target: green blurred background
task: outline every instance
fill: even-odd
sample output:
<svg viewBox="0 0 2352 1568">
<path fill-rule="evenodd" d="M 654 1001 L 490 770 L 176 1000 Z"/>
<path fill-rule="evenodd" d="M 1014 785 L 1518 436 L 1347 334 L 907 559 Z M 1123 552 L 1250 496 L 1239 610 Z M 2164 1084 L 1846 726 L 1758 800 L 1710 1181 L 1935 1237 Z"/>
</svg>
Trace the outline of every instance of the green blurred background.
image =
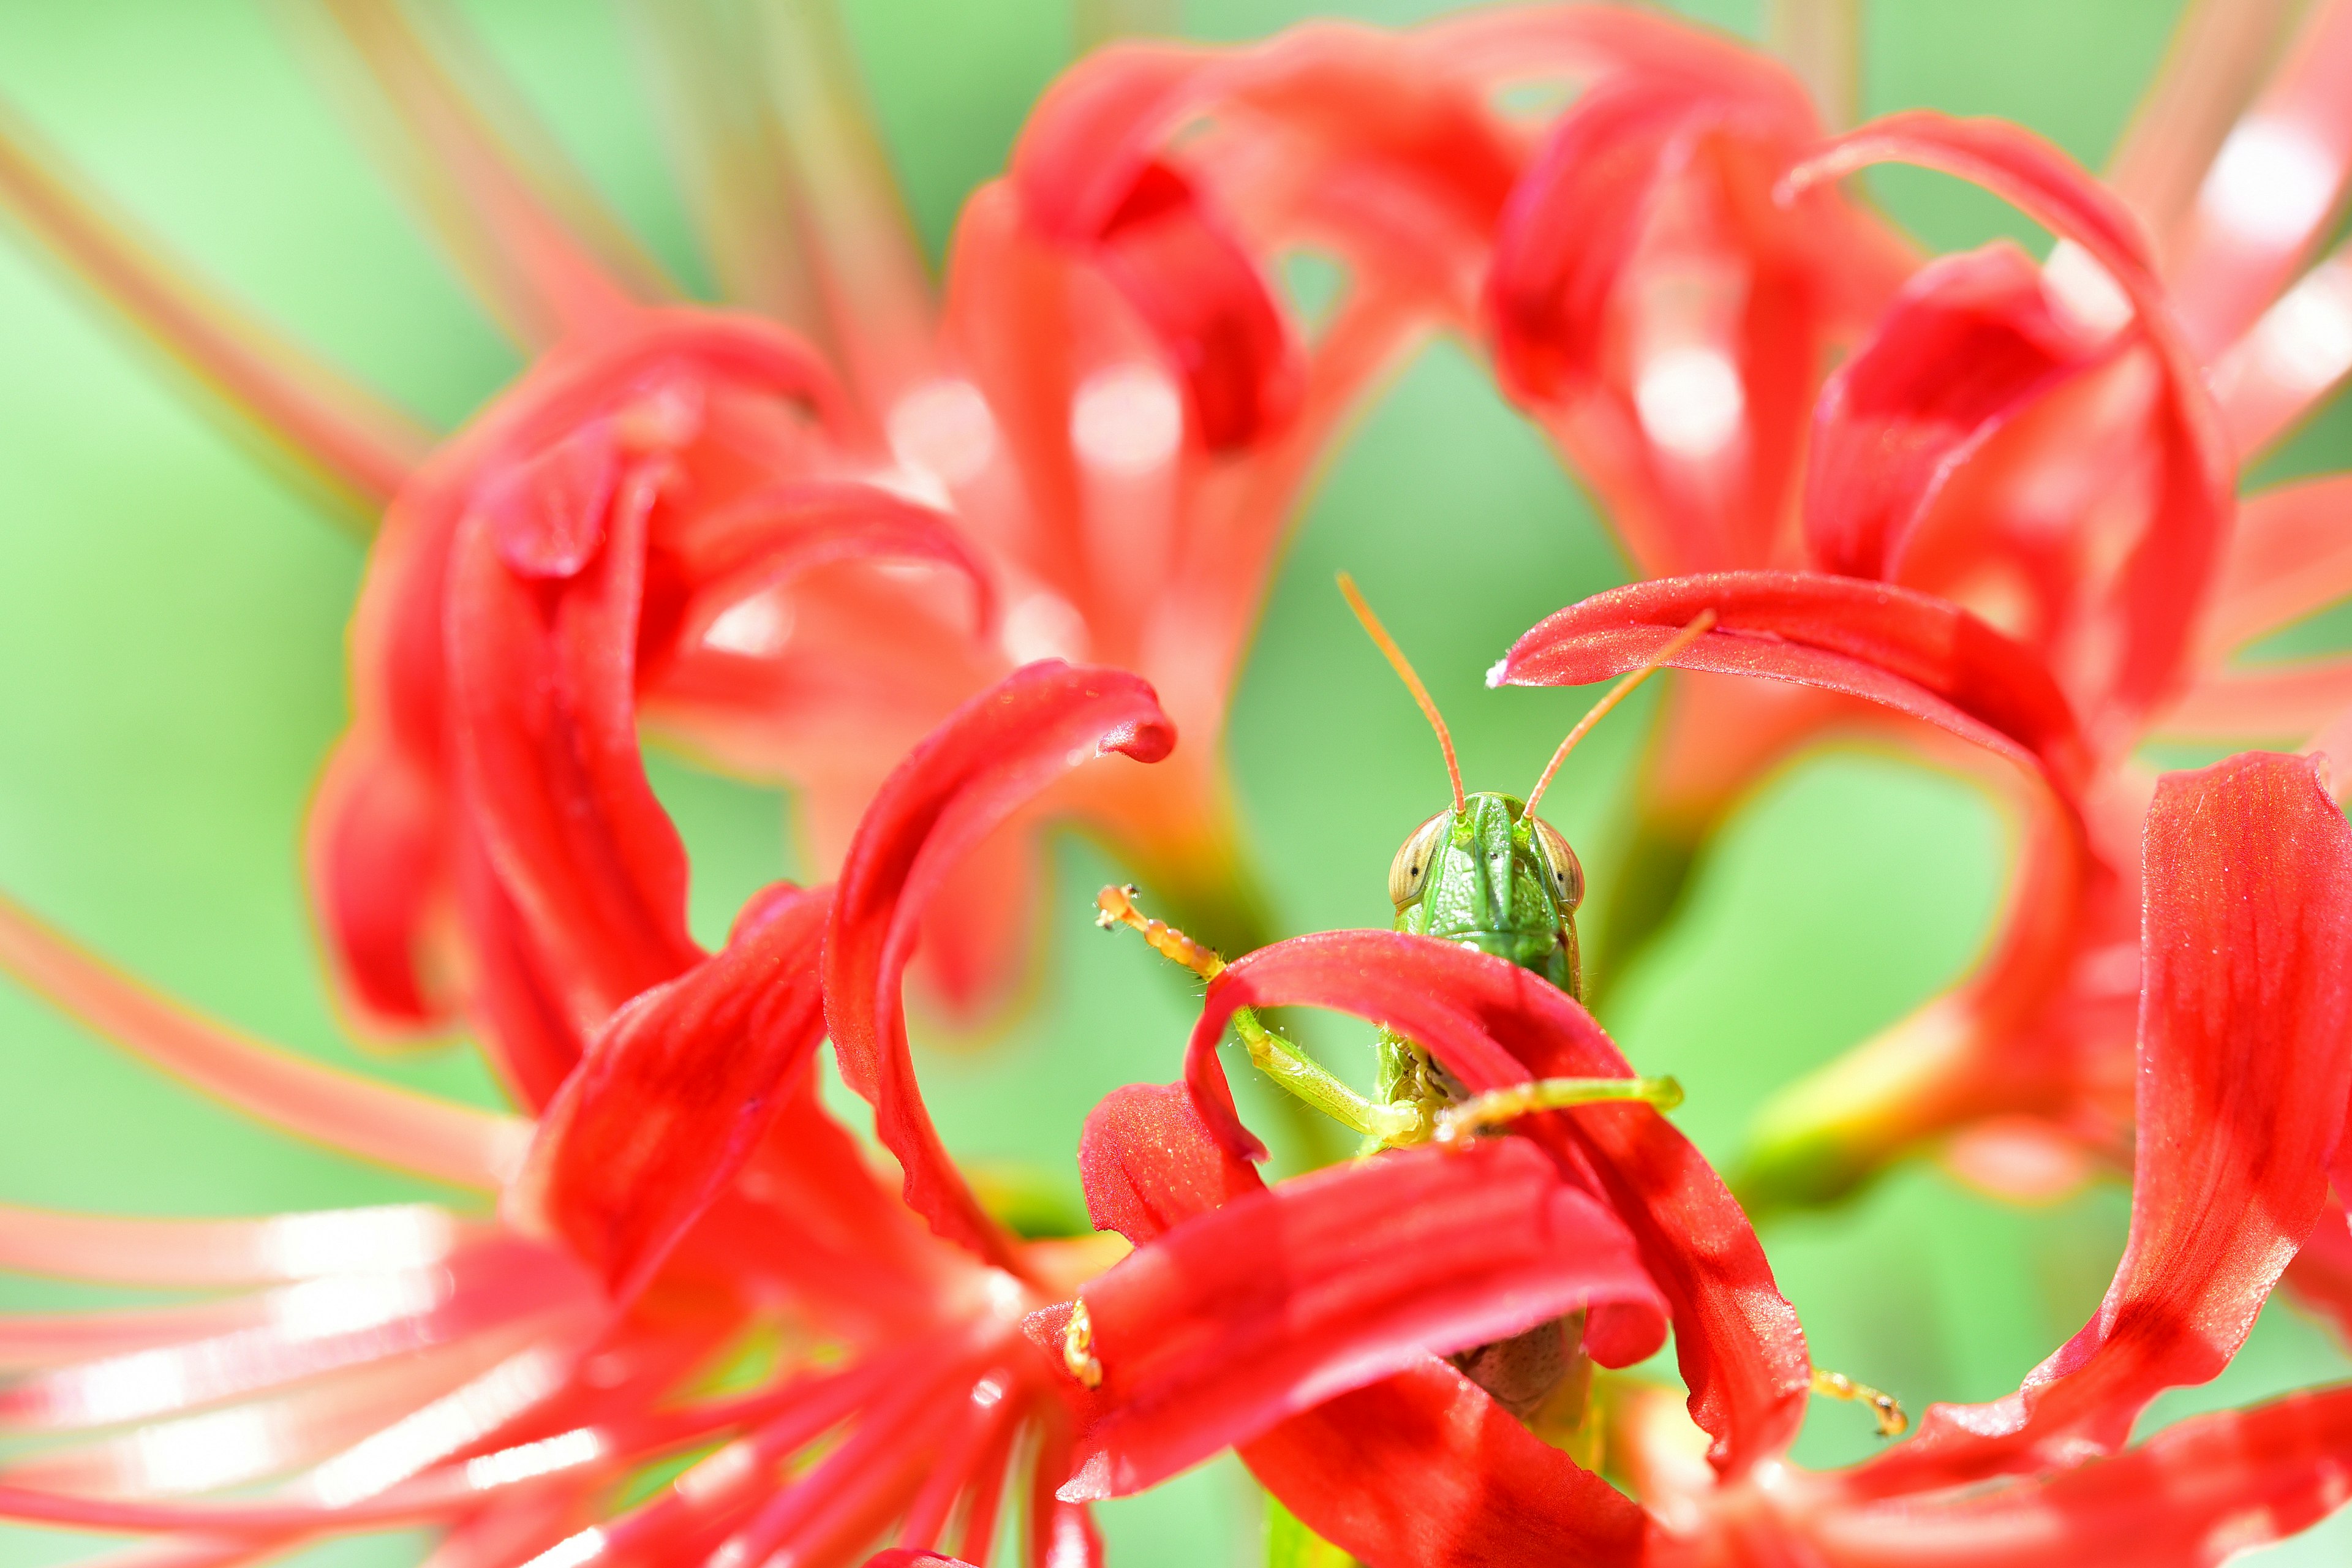
<svg viewBox="0 0 2352 1568">
<path fill-rule="evenodd" d="M 13 239 L 0 256 L 0 885 L 151 981 L 265 1037 L 405 1083 L 473 1100 L 493 1093 L 467 1050 L 394 1060 L 356 1049 L 333 1016 L 299 887 L 297 835 L 313 776 L 345 715 L 342 627 L 360 574 L 358 545 L 183 404 L 158 363 Z M 1344 565 L 1388 615 L 1454 721 L 1472 785 L 1523 789 L 1584 699 L 1570 692 L 1486 691 L 1481 672 L 1533 620 L 1626 575 L 1588 501 L 1456 346 L 1436 344 L 1387 390 L 1315 487 L 1235 703 L 1230 743 L 1252 844 L 1285 931 L 1384 923 L 1388 857 L 1444 792 L 1428 733 L 1328 584 Z M 0 7 L 0 88 L 126 209 L 305 340 L 440 425 L 456 425 L 515 372 L 519 362 L 443 268 L 300 68 L 278 18 L 240 0 L 10 0 Z M 1971 787 L 1885 752 L 1832 748 L 1767 780 L 1705 859 L 1685 917 L 1613 994 L 1607 1022 L 1643 1070 L 1675 1072 L 1691 1093 L 1679 1120 L 1714 1157 L 1728 1157 L 1761 1096 L 1906 1011 L 1971 962 L 2001 892 L 2010 827 Z M 2127 1199 L 2111 1185 L 2036 1210 L 1995 1205 L 1919 1165 L 1900 1170 L 1842 1211 L 1777 1223 L 1765 1237 L 1822 1362 L 1923 1404 L 2004 1393 L 2094 1308 L 2122 1245 Z M 446 1194 L 254 1128 L 144 1070 L 10 989 L 0 994 L 0 1200 L 131 1213 L 226 1215 Z M 993 1040 L 923 1054 L 932 1106 L 960 1154 L 1045 1172 L 1075 1206 L 1070 1159 L 1086 1109 L 1117 1083 L 1172 1078 L 1192 998 L 1172 970 L 1091 928 L 1089 894 L 1116 869 L 1081 841 L 1062 841 L 1035 1005 Z M 1919 105 L 2015 117 L 2099 164 L 2160 54 L 2176 7 L 2152 0 L 1867 0 L 1865 110 Z M 1072 55 L 1071 20 L 1060 0 L 850 0 L 846 12 L 894 156 L 935 259 L 965 192 L 998 168 L 1029 102 Z M 704 279 L 622 27 L 608 7 L 563 0 L 479 0 L 464 7 L 583 167 L 682 277 Z M 696 924 L 714 940 L 746 891 L 794 867 L 788 801 L 655 756 L 656 781 L 694 849 Z M 1103 1512 L 1118 1568 L 1243 1563 L 1257 1551 L 1255 1496 L 1229 1460 Z M 1580 753 L 1549 810 L 1604 885 L 1648 705 L 1639 700 Z M 2158 1407 L 2164 1419 L 2345 1374 L 2347 1361 L 2315 1327 L 2275 1305 L 2223 1380 Z M 1936 176 L 1885 174 L 1875 188 L 1890 213 L 1937 248 L 2037 233 L 1996 203 Z M 1184 27 L 1204 38 L 1252 37 L 1321 10 L 1283 0 L 1190 0 Z M 1860 1412 L 1822 1405 L 1798 1450 L 1807 1463 L 1843 1463 L 1873 1447 Z M 2262 477 L 2346 466 L 2347 433 L 2331 411 Z M 62 1561 L 94 1549 L 91 1537 L 2 1531 L 0 1565 Z M 121 1297 L 0 1275 L 0 1307 L 43 1310 Z M 408 1562 L 423 1542 L 401 1535 L 328 1548 L 319 1561 Z M 2352 1541 L 2341 1521 L 2265 1561 L 2341 1563 Z M 1713 0 L 1683 9 L 1753 37 L 1756 0 Z M 1342 1071 L 1369 1060 L 1347 1029 L 1308 1026 Z M 1347 13 L 1401 23 L 1442 8 L 1399 0 Z"/>
</svg>

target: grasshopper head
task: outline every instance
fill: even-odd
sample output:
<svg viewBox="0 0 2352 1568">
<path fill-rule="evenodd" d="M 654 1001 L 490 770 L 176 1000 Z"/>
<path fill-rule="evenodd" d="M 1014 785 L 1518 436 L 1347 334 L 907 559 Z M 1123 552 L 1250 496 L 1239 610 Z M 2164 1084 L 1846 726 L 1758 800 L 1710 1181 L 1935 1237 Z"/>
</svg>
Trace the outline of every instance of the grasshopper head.
<svg viewBox="0 0 2352 1568">
<path fill-rule="evenodd" d="M 1390 885 L 1398 930 L 1463 942 L 1530 969 L 1548 970 L 1574 944 L 1572 917 L 1584 891 L 1580 865 L 1564 837 L 1508 795 L 1483 792 L 1467 795 L 1462 811 L 1444 810 L 1409 835 L 1391 865 Z"/>
</svg>

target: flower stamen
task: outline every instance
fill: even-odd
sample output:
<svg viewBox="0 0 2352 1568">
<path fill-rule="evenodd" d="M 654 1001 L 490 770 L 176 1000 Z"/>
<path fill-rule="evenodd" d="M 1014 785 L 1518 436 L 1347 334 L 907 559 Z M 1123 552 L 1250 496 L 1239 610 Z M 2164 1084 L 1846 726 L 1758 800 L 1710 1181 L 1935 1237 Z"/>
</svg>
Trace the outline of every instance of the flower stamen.
<svg viewBox="0 0 2352 1568">
<path fill-rule="evenodd" d="M 1909 1428 L 1909 1418 L 1895 1396 L 1835 1372 L 1816 1367 L 1811 1375 L 1811 1393 L 1841 1401 L 1868 1405 L 1874 1414 L 1881 1438 L 1892 1438 L 1903 1436 Z"/>
<path fill-rule="evenodd" d="M 1064 1366 L 1081 1385 L 1090 1390 L 1099 1387 L 1103 1378 L 1102 1364 L 1093 1352 L 1093 1334 L 1090 1316 L 1083 1298 L 1073 1300 L 1072 1310 L 1064 1330 L 1062 1353 Z"/>
</svg>

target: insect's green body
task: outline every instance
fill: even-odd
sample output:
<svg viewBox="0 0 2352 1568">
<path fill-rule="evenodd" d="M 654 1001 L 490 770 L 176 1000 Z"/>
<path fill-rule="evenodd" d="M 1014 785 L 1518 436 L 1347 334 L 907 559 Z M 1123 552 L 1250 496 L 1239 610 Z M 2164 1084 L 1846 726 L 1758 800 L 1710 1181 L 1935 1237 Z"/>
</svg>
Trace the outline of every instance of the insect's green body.
<svg viewBox="0 0 2352 1568">
<path fill-rule="evenodd" d="M 1467 795 L 1464 811 L 1441 813 L 1406 839 L 1391 869 L 1391 892 L 1396 902 L 1394 930 L 1466 944 L 1531 971 L 1574 997 L 1581 992 L 1574 912 L 1582 892 L 1582 876 L 1572 853 L 1558 833 L 1528 814 L 1516 796 L 1483 791 Z M 1417 1046 L 1383 1029 L 1380 1036 L 1377 1092 L 1385 1104 L 1412 1103 L 1433 1111 L 1465 1098 L 1461 1088 Z"/>
</svg>

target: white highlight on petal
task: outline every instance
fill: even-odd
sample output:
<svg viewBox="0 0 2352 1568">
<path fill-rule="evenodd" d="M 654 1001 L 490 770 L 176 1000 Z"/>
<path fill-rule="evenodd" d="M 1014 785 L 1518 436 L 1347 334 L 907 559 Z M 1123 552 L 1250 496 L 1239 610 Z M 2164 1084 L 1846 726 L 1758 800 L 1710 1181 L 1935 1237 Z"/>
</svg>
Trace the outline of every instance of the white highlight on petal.
<svg viewBox="0 0 2352 1568">
<path fill-rule="evenodd" d="M 606 1542 L 604 1532 L 599 1528 L 592 1527 L 562 1541 L 527 1562 L 522 1568 L 577 1568 L 594 1560 L 604 1552 Z"/>
<path fill-rule="evenodd" d="M 467 1486 L 476 1489 L 485 1489 L 594 1462 L 608 1451 L 602 1435 L 593 1427 L 582 1427 L 537 1441 L 500 1450 L 468 1460 L 463 1468 Z"/>
<path fill-rule="evenodd" d="M 997 426 L 985 398 L 972 384 L 961 378 L 942 377 L 922 383 L 902 396 L 886 416 L 887 434 L 892 451 L 902 464 L 923 471 L 951 486 L 967 483 L 986 470 L 996 455 L 999 443 Z"/>
<path fill-rule="evenodd" d="M 1645 362 L 1638 375 L 1635 390 L 1636 409 L 1643 429 L 1653 442 L 1684 458 L 1699 460 L 1717 454 L 1738 434 L 1745 413 L 1744 391 L 1735 366 L 1719 352 L 1708 347 L 1688 346 L 1666 350 Z"/>
<path fill-rule="evenodd" d="M 1081 383 L 1073 400 L 1070 416 L 1070 439 L 1083 462 L 1122 476 L 1145 474 L 1164 465 L 1175 456 L 1183 437 L 1183 405 L 1179 389 L 1160 369 L 1148 363 L 1129 363 L 1098 371 Z"/>
<path fill-rule="evenodd" d="M 562 1382 L 568 1359 L 544 1345 L 514 1354 L 451 1393 L 414 1412 L 318 1467 L 310 1475 L 310 1490 L 328 1506 L 344 1506 L 380 1493 L 456 1450 L 481 1439 L 555 1391 Z"/>
<path fill-rule="evenodd" d="M 362 1269 L 382 1271 L 415 1268 L 439 1262 L 456 1247 L 457 1223 L 447 1212 L 423 1204 L 284 1215 L 262 1222 L 258 1243 L 260 1257 L 270 1270 L 283 1277 L 299 1279 Z"/>
<path fill-rule="evenodd" d="M 2200 187 L 2197 205 L 2205 220 L 2263 245 L 2284 246 L 2300 241 L 2324 217 L 2335 195 L 2335 178 L 2327 153 L 2297 126 L 2286 121 L 2257 117 L 2242 121 L 2226 139 Z"/>
<path fill-rule="evenodd" d="M 1486 673 L 1485 683 L 1489 689 L 1498 689 L 1505 682 L 1510 658 L 1507 653 L 1491 666 Z"/>
<path fill-rule="evenodd" d="M 351 1336 L 428 1313 L 446 1300 L 454 1285 L 444 1269 L 430 1268 L 394 1274 L 348 1276 L 310 1280 L 275 1291 L 263 1298 L 268 1325 L 123 1354 L 58 1369 L 29 1379 L 20 1394 L 28 1419 L 42 1425 L 80 1427 L 111 1425 L 220 1399 L 331 1369 L 382 1349 L 369 1345 L 320 1346 L 317 1342 Z"/>
<path fill-rule="evenodd" d="M 246 1481 L 277 1468 L 284 1462 L 278 1431 L 269 1415 L 257 1409 L 236 1408 L 188 1419 L 145 1426 L 132 1434 L 130 1466 L 136 1473 L 133 1489 L 168 1494 L 201 1492 Z"/>
<path fill-rule="evenodd" d="M 739 1439 L 725 1446 L 681 1474 L 674 1483 L 678 1493 L 690 1501 L 698 1502 L 733 1489 L 755 1471 L 759 1461 L 755 1445 Z"/>
<path fill-rule="evenodd" d="M 2263 373 L 2294 393 L 2313 393 L 2326 388 L 2352 370 L 2352 275 L 2330 264 L 2315 270 L 2288 290 L 2260 320 L 2250 335 L 2252 348 Z"/>
<path fill-rule="evenodd" d="M 1000 1379 L 992 1375 L 984 1379 L 975 1386 L 971 1397 L 972 1404 L 982 1408 L 990 1408 L 1001 1402 L 1007 1391 L 1004 1383 Z"/>
<path fill-rule="evenodd" d="M 1087 655 L 1087 637 L 1084 618 L 1076 608 L 1059 595 L 1041 588 L 1016 600 L 1003 614 L 999 641 L 1007 657 L 1018 666 L 1054 657 L 1081 662 Z"/>
<path fill-rule="evenodd" d="M 712 620 L 701 639 L 706 647 L 751 658 L 768 658 L 779 653 L 789 640 L 795 622 L 792 612 L 772 591 L 764 591 L 735 603 Z"/>
<path fill-rule="evenodd" d="M 2080 245 L 2063 237 L 2054 246 L 2042 268 L 2043 292 L 2055 310 L 2095 336 L 2104 338 L 2127 324 L 2134 315 L 2133 302 L 2111 273 Z"/>
</svg>

